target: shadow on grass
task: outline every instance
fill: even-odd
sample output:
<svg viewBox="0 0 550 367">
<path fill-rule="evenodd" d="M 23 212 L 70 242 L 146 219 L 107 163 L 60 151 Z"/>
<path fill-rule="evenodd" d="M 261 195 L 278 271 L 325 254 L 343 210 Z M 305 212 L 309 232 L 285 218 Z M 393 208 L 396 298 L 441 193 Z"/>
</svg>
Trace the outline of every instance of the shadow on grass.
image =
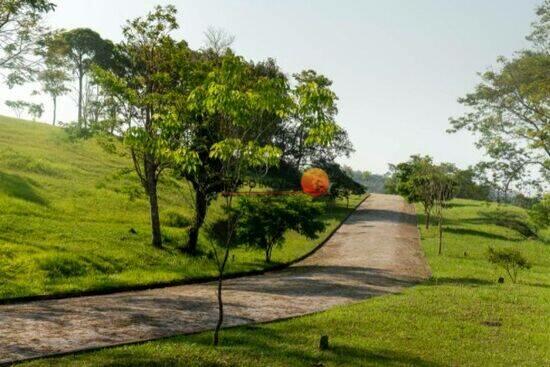
<svg viewBox="0 0 550 367">
<path fill-rule="evenodd" d="M 11 197 L 23 200 L 44 206 L 45 206 L 49 203 L 37 193 L 35 188 L 37 185 L 32 180 L 26 179 L 17 175 L 0 172 L 0 191 Z"/>
<path fill-rule="evenodd" d="M 483 237 L 489 239 L 501 240 L 510 241 L 518 241 L 518 239 L 511 239 L 510 237 L 491 233 L 472 229 L 462 228 L 449 227 L 445 227 L 443 232 L 450 233 L 460 235 L 467 235 Z"/>
<path fill-rule="evenodd" d="M 496 283 L 488 280 L 470 277 L 433 277 L 426 285 L 459 285 L 476 286 L 489 285 Z"/>
</svg>

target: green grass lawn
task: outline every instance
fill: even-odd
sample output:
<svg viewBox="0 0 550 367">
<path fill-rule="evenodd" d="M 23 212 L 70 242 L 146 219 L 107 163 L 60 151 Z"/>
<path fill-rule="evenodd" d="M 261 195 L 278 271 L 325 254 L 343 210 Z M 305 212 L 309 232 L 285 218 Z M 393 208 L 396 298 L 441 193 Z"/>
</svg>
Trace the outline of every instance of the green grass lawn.
<svg viewBox="0 0 550 367">
<path fill-rule="evenodd" d="M 128 286 L 160 283 L 215 275 L 214 263 L 206 257 L 191 257 L 182 255 L 178 249 L 185 243 L 187 228 L 169 227 L 168 214 L 174 212 L 189 219 L 192 214 L 188 204 L 191 199 L 187 185 L 166 175 L 159 187 L 161 216 L 166 243 L 166 249 L 156 250 L 150 244 L 149 210 L 147 201 L 129 160 L 120 144 L 101 138 L 74 141 L 60 128 L 0 116 L 0 298 L 71 293 L 112 289 Z M 273 255 L 273 264 L 288 262 L 308 252 L 324 239 L 350 211 L 343 202 L 338 202 L 336 207 L 325 215 L 327 227 L 317 240 L 312 241 L 293 233 L 288 234 L 284 247 L 275 249 Z M 229 264 L 229 273 L 264 269 L 263 251 L 236 250 Z M 214 204 L 209 217 L 219 214 L 219 205 Z M 350 203 L 350 208 L 359 203 L 361 197 L 353 197 Z M 204 249 L 206 240 L 201 238 Z"/>
<path fill-rule="evenodd" d="M 69 365 L 74 366 L 319 366 L 363 366 L 374 365 L 399 366 L 550 366 L 550 247 L 541 241 L 526 239 L 516 231 L 491 223 L 486 214 L 494 210 L 497 205 L 465 200 L 454 200 L 445 214 L 448 218 L 443 256 L 437 256 L 436 230 L 421 229 L 422 243 L 433 272 L 433 278 L 429 282 L 407 289 L 403 294 L 383 296 L 349 306 L 339 307 L 317 314 L 285 321 L 247 327 L 232 328 L 223 332 L 222 346 L 216 349 L 211 346 L 211 333 L 177 337 L 136 345 L 106 349 L 94 352 L 32 362 L 29 366 Z M 507 278 L 503 285 L 495 281 L 505 273 L 486 262 L 485 253 L 488 246 L 515 246 L 521 249 L 533 266 L 530 271 L 521 273 L 518 284 L 512 284 Z M 318 351 L 319 336 L 324 334 L 330 335 L 331 349 L 327 351 Z"/>
</svg>

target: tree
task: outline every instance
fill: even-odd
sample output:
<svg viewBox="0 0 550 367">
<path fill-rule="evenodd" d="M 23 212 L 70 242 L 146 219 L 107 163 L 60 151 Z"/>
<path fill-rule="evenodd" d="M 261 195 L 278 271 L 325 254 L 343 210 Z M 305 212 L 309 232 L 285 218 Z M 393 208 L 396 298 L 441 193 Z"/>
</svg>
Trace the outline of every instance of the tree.
<svg viewBox="0 0 550 367">
<path fill-rule="evenodd" d="M 430 182 L 426 183 L 432 191 L 434 207 L 435 207 L 435 212 L 438 219 L 438 255 L 442 254 L 443 231 L 444 211 L 446 202 L 452 199 L 456 186 L 456 182 L 452 172 L 452 168 L 448 165 L 442 164 L 442 165 L 433 167 L 430 177 Z"/>
<path fill-rule="evenodd" d="M 267 263 L 271 262 L 272 249 L 276 246 L 281 246 L 285 239 L 284 235 L 288 230 L 292 230 L 311 239 L 317 238 L 319 232 L 324 231 L 325 225 L 320 218 L 322 211 L 319 203 L 313 202 L 311 198 L 302 194 L 283 196 L 266 196 L 254 198 L 244 198 L 240 200 L 234 213 L 238 217 L 236 235 L 237 242 L 262 249 L 265 253 L 265 259 Z"/>
<path fill-rule="evenodd" d="M 212 125 L 218 125 L 217 131 L 221 132 L 219 140 L 205 147 L 210 157 L 218 162 L 219 174 L 225 207 L 228 213 L 232 213 L 234 193 L 241 184 L 245 175 L 252 169 L 276 165 L 280 161 L 281 151 L 272 145 L 263 143 L 261 138 L 270 121 L 263 120 L 263 116 L 275 114 L 282 118 L 288 111 L 288 87 L 284 80 L 269 78 L 257 78 L 252 72 L 250 65 L 231 53 L 225 53 L 203 81 L 190 93 L 188 101 L 190 115 L 185 117 L 195 122 L 191 129 Z M 218 242 L 211 244 L 218 272 L 218 281 L 217 294 L 219 313 L 213 341 L 216 346 L 219 342 L 219 332 L 223 323 L 224 316 L 222 295 L 224 274 L 231 248 L 235 241 L 235 231 L 236 221 L 230 218 L 215 237 Z M 191 162 L 199 167 L 203 161 Z M 197 171 L 195 167 L 187 171 Z M 190 144 L 196 144 L 195 140 Z"/>
<path fill-rule="evenodd" d="M 162 247 L 162 243 L 157 188 L 159 178 L 163 171 L 175 164 L 175 160 L 182 161 L 181 165 L 187 167 L 193 159 L 194 155 L 188 156 L 178 139 L 187 131 L 183 126 L 184 121 L 179 120 L 175 106 L 185 109 L 188 92 L 184 83 L 189 71 L 185 65 L 189 51 L 185 42 L 175 42 L 169 34 L 179 27 L 175 19 L 176 9 L 172 6 L 162 7 L 158 6 L 146 16 L 129 21 L 123 29 L 124 41 L 117 45 L 115 59 L 120 60 L 116 68 L 107 68 L 99 66 L 94 67 L 94 81 L 108 93 L 126 106 L 127 111 L 131 111 L 130 118 L 134 121 L 134 125 L 126 130 L 124 140 L 130 151 L 135 170 L 149 199 L 152 234 L 152 246 Z"/>
<path fill-rule="evenodd" d="M 451 126 L 450 133 L 466 129 L 478 135 L 477 146 L 485 149 L 488 156 L 496 161 L 505 161 L 513 157 L 516 163 L 521 161 L 526 165 L 535 165 L 539 167 L 543 176 L 550 171 L 550 79 L 550 56 L 548 44 L 549 37 L 550 1 L 546 0 L 538 10 L 539 21 L 533 24 L 533 32 L 528 38 L 536 48 L 519 52 L 511 59 L 499 57 L 497 68 L 481 74 L 481 82 L 474 91 L 459 99 L 459 102 L 468 108 L 469 112 L 460 117 L 450 119 Z"/>
<path fill-rule="evenodd" d="M 7 100 L 5 103 L 6 106 L 12 110 L 15 114 L 17 118 L 21 118 L 21 115 L 24 110 L 29 106 L 28 102 L 21 100 L 15 100 L 17 101 L 11 100 Z"/>
<path fill-rule="evenodd" d="M 90 29 L 84 28 L 79 28 L 58 33 L 55 44 L 57 48 L 56 52 L 67 60 L 67 63 L 76 77 L 78 82 L 78 125 L 84 124 L 85 129 L 88 122 L 84 119 L 83 109 L 84 93 L 84 80 L 94 64 L 104 68 L 108 68 L 112 61 L 113 45 L 110 41 L 105 40 L 96 32 Z"/>
<path fill-rule="evenodd" d="M 0 2 L 0 70 L 6 71 L 3 75 L 6 79 L 9 86 L 20 84 L 27 80 L 32 79 L 34 74 L 37 62 L 32 58 L 36 50 L 37 42 L 46 31 L 46 27 L 43 24 L 43 15 L 55 9 L 55 5 L 51 2 L 46 0 L 4 0 Z"/>
<path fill-rule="evenodd" d="M 489 246 L 487 254 L 488 261 L 504 269 L 514 284 L 515 282 L 516 284 L 518 271 L 521 269 L 529 269 L 531 266 L 527 259 L 526 259 L 518 249 L 512 248 L 495 249 Z"/>
<path fill-rule="evenodd" d="M 34 122 L 35 121 L 42 116 L 44 112 L 44 109 L 43 104 L 28 103 L 27 106 L 27 111 L 30 116 L 32 116 Z"/>
<path fill-rule="evenodd" d="M 456 184 L 456 192 L 455 196 L 459 198 L 468 199 L 479 200 L 484 201 L 489 199 L 491 192 L 490 186 L 487 184 L 478 182 L 478 174 L 475 167 L 470 167 L 463 170 L 456 170 L 455 176 Z"/>
<path fill-rule="evenodd" d="M 430 225 L 432 209 L 434 205 L 434 194 L 433 179 L 434 167 L 432 158 L 427 156 L 412 155 L 409 161 L 389 166 L 393 177 L 388 187 L 392 192 L 403 196 L 409 202 L 422 202 L 426 218 L 425 224 L 427 230 Z"/>
<path fill-rule="evenodd" d="M 276 167 L 266 168 L 266 172 L 258 177 L 258 181 L 268 185 L 286 185 L 289 181 L 296 186 L 299 182 L 300 173 L 297 162 L 313 156 L 305 153 L 306 151 L 325 152 L 329 151 L 343 131 L 334 121 L 336 96 L 330 89 L 328 80 L 312 71 L 304 72 L 303 80 L 294 90 L 289 90 L 287 79 L 272 60 L 255 64 L 248 63 L 248 72 L 250 80 L 258 80 L 284 86 L 284 119 L 279 110 L 264 111 L 261 115 L 253 116 L 256 125 L 261 128 L 256 138 L 260 143 L 276 145 L 283 153 L 280 164 Z M 204 221 L 210 201 L 219 193 L 222 183 L 220 162 L 210 156 L 208 147 L 226 134 L 220 129 L 219 116 L 214 116 L 207 119 L 202 116 L 191 116 L 196 126 L 188 137 L 193 143 L 193 151 L 197 152 L 201 163 L 195 172 L 182 174 L 184 178 L 191 183 L 195 196 L 195 217 L 189 233 L 189 240 L 185 251 L 192 253 L 196 251 L 199 231 Z M 290 144 L 281 136 L 289 126 L 300 128 L 302 139 L 293 140 L 301 146 L 298 160 L 290 157 Z M 220 67 L 220 56 L 207 50 L 200 55 L 205 68 Z M 230 51 L 223 55 L 231 55 Z"/>
<path fill-rule="evenodd" d="M 227 52 L 235 40 L 235 36 L 230 34 L 224 30 L 219 28 L 210 27 L 209 26 L 204 34 L 205 38 L 205 48 L 212 51 L 217 55 L 220 56 Z"/>
</svg>

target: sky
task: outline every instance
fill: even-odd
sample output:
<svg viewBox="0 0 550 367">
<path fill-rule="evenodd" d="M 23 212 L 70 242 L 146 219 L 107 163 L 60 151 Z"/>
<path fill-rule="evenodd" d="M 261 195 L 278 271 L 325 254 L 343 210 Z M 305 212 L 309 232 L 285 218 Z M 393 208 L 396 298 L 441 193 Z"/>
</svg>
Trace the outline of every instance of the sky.
<svg viewBox="0 0 550 367">
<path fill-rule="evenodd" d="M 480 161 L 484 155 L 473 146 L 475 139 L 467 133 L 447 134 L 449 116 L 459 116 L 464 110 L 456 100 L 473 89 L 479 80 L 478 73 L 489 69 L 499 55 L 512 56 L 514 52 L 528 46 L 525 36 L 529 33 L 530 23 L 535 20 L 534 9 L 540 1 L 532 0 L 314 0 L 171 0 L 53 0 L 57 5 L 57 10 L 46 19 L 52 28 L 89 27 L 115 42 L 121 40 L 121 26 L 125 21 L 145 14 L 157 4 L 173 4 L 178 8 L 180 28 L 175 34 L 175 38 L 184 38 L 194 49 L 203 46 L 205 30 L 211 26 L 223 29 L 237 37 L 232 48 L 247 59 L 257 61 L 272 57 L 288 75 L 307 69 L 313 69 L 333 80 L 333 88 L 339 98 L 338 123 L 347 130 L 356 151 L 350 158 L 340 161 L 356 169 L 384 174 L 389 164 L 405 160 L 412 154 L 430 154 L 438 161 L 452 162 L 463 168 Z M 0 89 L 0 114 L 13 114 L 3 105 L 6 99 L 26 99 L 44 103 L 46 110 L 42 120 L 51 120 L 51 104 L 47 98 L 38 96 L 28 97 L 34 87 L 29 85 L 11 90 Z M 75 120 L 76 98 L 68 96 L 59 101 L 58 117 L 63 121 Z"/>
</svg>

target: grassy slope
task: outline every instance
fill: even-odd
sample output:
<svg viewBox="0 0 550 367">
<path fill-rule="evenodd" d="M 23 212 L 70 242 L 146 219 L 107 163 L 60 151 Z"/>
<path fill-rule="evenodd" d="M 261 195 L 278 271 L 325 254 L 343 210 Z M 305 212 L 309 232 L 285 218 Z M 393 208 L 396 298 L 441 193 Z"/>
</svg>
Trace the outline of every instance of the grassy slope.
<svg viewBox="0 0 550 367">
<path fill-rule="evenodd" d="M 46 125 L 0 117 L 0 298 L 94 290 L 141 284 L 148 284 L 211 275 L 216 272 L 207 257 L 192 258 L 181 255 L 176 248 L 185 241 L 186 229 L 165 227 L 164 232 L 171 241 L 165 250 L 155 250 L 149 244 L 149 226 L 148 205 L 131 167 L 129 159 L 119 154 L 107 153 L 104 139 L 71 142 L 63 130 Z M 341 203 L 326 218 L 328 229 L 316 242 L 291 233 L 283 249 L 274 249 L 273 262 L 287 262 L 306 253 L 322 240 L 350 211 Z M 190 218 L 191 212 L 186 204 L 190 198 L 187 186 L 171 179 L 165 179 L 160 186 L 161 217 L 167 211 L 175 211 Z M 263 253 L 239 250 L 231 260 L 230 272 L 265 268 Z M 360 198 L 355 197 L 350 204 L 357 204 Z M 215 205 L 211 212 L 214 216 L 218 209 Z M 129 233 L 133 227 L 138 234 Z"/>
<path fill-rule="evenodd" d="M 406 290 L 403 294 L 383 296 L 360 303 L 301 318 L 256 326 L 234 328 L 223 332 L 223 346 L 217 349 L 211 348 L 211 333 L 179 337 L 138 345 L 114 348 L 79 355 L 33 362 L 31 366 L 62 365 L 85 366 L 113 365 L 122 366 L 321 366 L 354 366 L 377 365 L 399 366 L 404 365 L 435 366 L 550 366 L 550 246 L 537 241 L 525 240 L 514 231 L 485 222 L 479 212 L 493 210 L 480 202 L 455 200 L 447 212 L 449 226 L 445 234 L 444 256 L 437 256 L 435 229 L 421 231 L 423 246 L 433 271 L 434 278 L 426 283 Z M 487 263 L 483 254 L 488 246 L 519 246 L 533 264 L 531 271 L 520 274 L 520 284 L 497 284 L 496 279 L 503 273 Z M 320 352 L 317 348 L 319 336 L 325 334 L 330 335 L 332 347 L 330 351 Z M 490 326 L 486 323 L 500 323 L 501 326 Z"/>
</svg>

